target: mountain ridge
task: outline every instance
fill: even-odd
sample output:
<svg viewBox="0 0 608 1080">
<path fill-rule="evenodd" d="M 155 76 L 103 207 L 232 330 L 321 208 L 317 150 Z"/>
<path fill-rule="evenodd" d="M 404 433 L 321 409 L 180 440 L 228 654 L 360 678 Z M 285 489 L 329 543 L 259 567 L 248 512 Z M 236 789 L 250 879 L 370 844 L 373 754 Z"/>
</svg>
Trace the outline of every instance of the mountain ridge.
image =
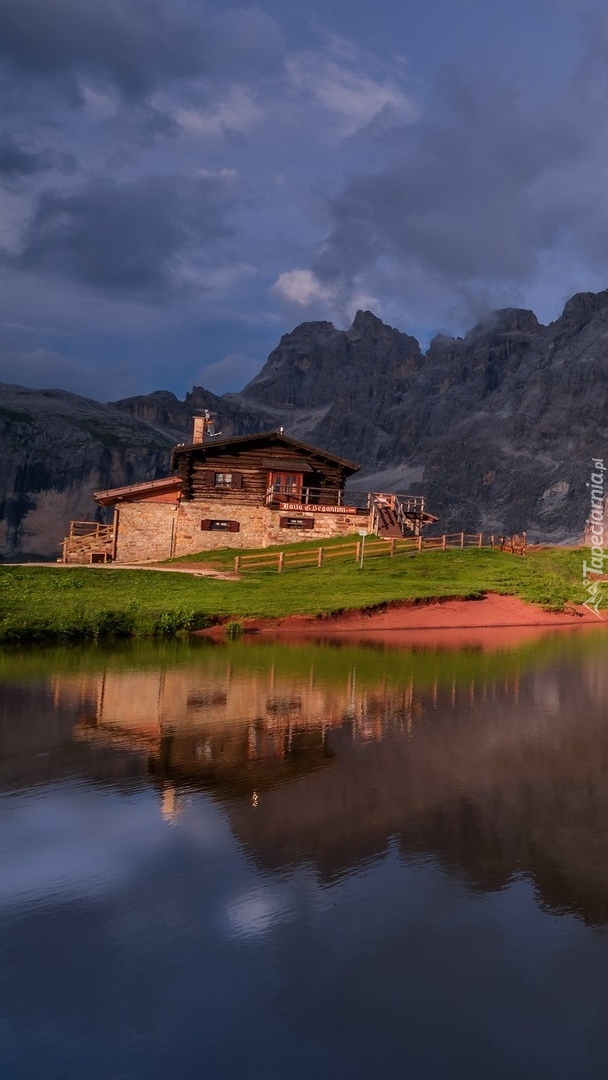
<svg viewBox="0 0 608 1080">
<path fill-rule="evenodd" d="M 0 389 L 0 428 L 5 464 L 0 489 L 0 551 L 4 557 L 53 557 L 70 518 L 102 517 L 92 500 L 93 490 L 167 475 L 172 444 L 190 439 L 192 412 L 206 408 L 217 414 L 224 435 L 246 434 L 283 426 L 288 434 L 361 463 L 356 486 L 401 476 L 415 483 L 417 493 L 426 494 L 443 530 L 510 532 L 526 529 L 533 539 L 574 542 L 582 536 L 588 509 L 590 460 L 603 456 L 608 436 L 608 290 L 598 293 L 577 293 L 567 301 L 561 315 L 545 327 L 530 309 L 506 308 L 487 314 L 463 337 L 435 336 L 424 354 L 416 338 L 386 324 L 372 312 L 359 310 L 347 331 L 325 321 L 303 322 L 284 335 L 256 376 L 238 393 L 218 395 L 196 386 L 181 400 L 170 391 L 160 390 L 103 404 L 65 391 L 37 390 L 4 385 Z"/>
</svg>

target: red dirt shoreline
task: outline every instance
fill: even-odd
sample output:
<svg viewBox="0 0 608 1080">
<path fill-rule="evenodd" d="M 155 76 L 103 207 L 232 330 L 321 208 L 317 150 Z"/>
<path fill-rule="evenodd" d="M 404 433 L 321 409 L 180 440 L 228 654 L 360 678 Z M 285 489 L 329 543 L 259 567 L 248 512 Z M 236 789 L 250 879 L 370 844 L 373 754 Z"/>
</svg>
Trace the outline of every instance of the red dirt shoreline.
<svg viewBox="0 0 608 1080">
<path fill-rule="evenodd" d="M 572 605 L 562 612 L 548 612 L 515 596 L 488 594 L 481 599 L 452 599 L 390 603 L 381 608 L 318 616 L 296 615 L 275 619 L 244 618 L 242 624 L 246 634 L 284 637 L 289 639 L 347 641 L 353 644 L 357 641 L 411 645 L 419 642 L 429 646 L 463 647 L 471 644 L 489 648 L 541 636 L 548 631 L 608 625 L 608 611 L 605 621 L 581 605 Z M 222 625 L 199 632 L 205 635 L 216 636 L 225 633 Z"/>
</svg>

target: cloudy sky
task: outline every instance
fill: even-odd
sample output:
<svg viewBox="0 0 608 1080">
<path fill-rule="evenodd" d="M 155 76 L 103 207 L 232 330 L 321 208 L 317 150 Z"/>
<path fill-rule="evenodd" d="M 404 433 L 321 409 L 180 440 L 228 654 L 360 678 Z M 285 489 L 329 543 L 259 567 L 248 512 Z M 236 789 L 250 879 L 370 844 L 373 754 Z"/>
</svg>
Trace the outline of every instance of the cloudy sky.
<svg viewBox="0 0 608 1080">
<path fill-rule="evenodd" d="M 265 0 L 237 6 L 228 0 L 0 0 L 0 381 L 35 387 L 59 387 L 104 400 L 165 388 L 181 395 L 195 383 L 218 392 L 242 388 L 283 334 L 307 319 L 328 319 L 345 328 L 360 306 L 427 343 L 435 332 L 462 333 L 489 307 L 530 306 L 544 322 L 555 318 L 571 293 L 608 287 L 608 13 L 586 0 Z"/>
</svg>

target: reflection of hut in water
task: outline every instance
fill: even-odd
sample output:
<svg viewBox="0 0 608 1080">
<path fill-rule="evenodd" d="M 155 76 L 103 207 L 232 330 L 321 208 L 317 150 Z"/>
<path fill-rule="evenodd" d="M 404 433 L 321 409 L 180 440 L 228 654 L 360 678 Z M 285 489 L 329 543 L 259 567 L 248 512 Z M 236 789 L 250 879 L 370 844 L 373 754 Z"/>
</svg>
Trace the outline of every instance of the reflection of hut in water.
<svg viewBox="0 0 608 1080">
<path fill-rule="evenodd" d="M 199 727 L 203 723 L 216 727 L 239 720 L 249 723 L 263 721 L 269 726 L 295 721 L 311 728 L 335 722 L 341 718 L 347 704 L 347 689 L 341 685 L 329 687 L 317 684 L 307 673 L 278 677 L 273 669 L 248 673 L 235 670 L 228 664 L 222 667 L 202 670 L 197 667 L 128 672 L 112 671 L 102 672 L 88 684 L 88 711 L 98 726 L 156 736 Z M 77 693 L 77 687 L 71 680 L 71 693 Z"/>
<path fill-rule="evenodd" d="M 174 820 L 182 793 L 199 787 L 222 800 L 235 835 L 261 866 L 275 869 L 309 859 L 326 878 L 349 871 L 393 848 L 406 857 L 434 857 L 453 874 L 480 890 L 501 889 L 516 875 L 530 876 L 547 905 L 577 913 L 588 922 L 608 922 L 608 787 L 608 725 L 605 720 L 606 680 L 603 656 L 572 670 L 561 660 L 520 674 L 517 666 L 492 678 L 430 680 L 418 691 L 409 675 L 400 686 L 382 680 L 364 685 L 352 673 L 339 684 L 315 681 L 308 670 L 298 676 L 280 674 L 272 667 L 247 673 L 226 663 L 149 673 L 108 673 L 86 689 L 91 710 L 77 737 L 139 751 L 162 795 L 164 815 Z"/>
<path fill-rule="evenodd" d="M 312 677 L 277 677 L 273 669 L 246 675 L 226 666 L 202 674 L 199 668 L 100 673 L 97 682 L 88 687 L 89 712 L 85 709 L 76 730 L 77 739 L 140 750 L 146 754 L 149 770 L 163 788 L 167 783 L 177 788 L 203 786 L 226 797 L 251 795 L 253 790 L 260 791 L 326 763 L 330 758 L 326 738 L 328 727 L 341 722 L 346 705 L 346 687 L 337 687 L 330 691 L 316 685 Z"/>
<path fill-rule="evenodd" d="M 236 724 L 228 730 L 214 731 L 203 728 L 195 733 L 164 735 L 148 758 L 149 772 L 163 788 L 168 782 L 178 790 L 201 787 L 224 799 L 253 798 L 254 791 L 258 794 L 289 782 L 328 763 L 334 757 L 326 742 L 325 731 L 290 729 L 286 724 L 269 732 L 261 721 L 253 726 Z"/>
</svg>

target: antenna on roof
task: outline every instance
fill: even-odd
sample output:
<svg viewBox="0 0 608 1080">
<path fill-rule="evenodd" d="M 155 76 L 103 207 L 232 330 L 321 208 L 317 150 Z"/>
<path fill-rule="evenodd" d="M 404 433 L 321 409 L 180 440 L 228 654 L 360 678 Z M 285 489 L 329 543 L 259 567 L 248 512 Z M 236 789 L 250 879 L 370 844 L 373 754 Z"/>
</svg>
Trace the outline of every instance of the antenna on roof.
<svg viewBox="0 0 608 1080">
<path fill-rule="evenodd" d="M 199 414 L 193 414 L 193 432 L 192 443 L 203 443 L 208 438 L 220 435 L 222 431 L 215 431 L 215 422 L 213 418 L 216 414 L 212 414 L 207 408 Z"/>
<path fill-rule="evenodd" d="M 218 414 L 212 413 L 208 410 L 205 410 L 204 417 L 208 424 L 206 435 L 208 438 L 220 436 L 222 432 L 215 430 L 215 422 L 212 418 Z"/>
</svg>

